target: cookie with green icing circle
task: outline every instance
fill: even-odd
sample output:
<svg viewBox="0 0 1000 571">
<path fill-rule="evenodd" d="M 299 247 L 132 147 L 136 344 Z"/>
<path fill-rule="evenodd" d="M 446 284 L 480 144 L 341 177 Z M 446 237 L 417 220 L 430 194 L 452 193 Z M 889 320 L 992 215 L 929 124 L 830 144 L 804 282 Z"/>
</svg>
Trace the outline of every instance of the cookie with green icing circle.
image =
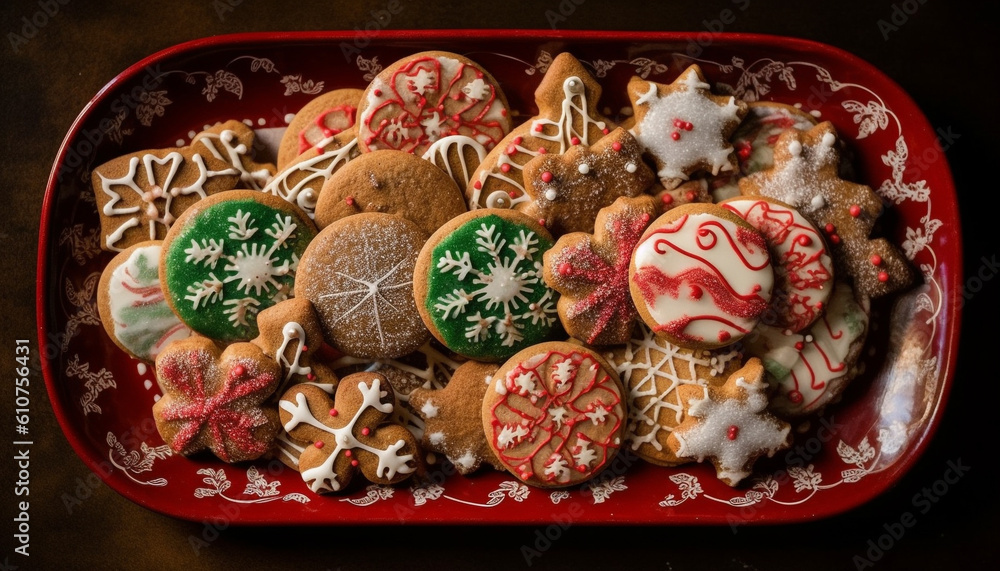
<svg viewBox="0 0 1000 571">
<path fill-rule="evenodd" d="M 298 261 L 317 232 L 315 226 L 301 210 L 280 198 L 258 191 L 231 191 L 207 198 L 184 213 L 172 227 L 164 242 L 160 263 L 161 278 L 167 302 L 182 321 L 193 330 L 213 339 L 224 342 L 253 339 L 259 333 L 256 318 L 261 311 L 292 296 Z"/>
<path fill-rule="evenodd" d="M 435 337 L 452 351 L 477 360 L 500 361 L 527 347 L 549 339 L 558 321 L 556 306 L 558 293 L 547 286 L 542 277 L 542 255 L 554 245 L 551 235 L 533 219 L 519 212 L 502 209 L 479 209 L 457 217 L 434 233 L 421 250 L 414 277 L 414 296 L 422 318 Z"/>
</svg>

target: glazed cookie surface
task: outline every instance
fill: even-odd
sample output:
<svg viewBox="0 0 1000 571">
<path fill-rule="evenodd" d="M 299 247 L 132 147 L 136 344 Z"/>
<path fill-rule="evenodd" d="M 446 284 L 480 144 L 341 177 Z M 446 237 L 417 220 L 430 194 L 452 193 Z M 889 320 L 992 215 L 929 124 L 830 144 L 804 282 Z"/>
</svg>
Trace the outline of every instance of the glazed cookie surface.
<svg viewBox="0 0 1000 571">
<path fill-rule="evenodd" d="M 194 331 L 218 341 L 250 340 L 259 333 L 256 321 L 257 313 L 293 295 L 297 265 L 308 244 L 316 234 L 316 227 L 298 208 L 278 198 L 259 191 L 240 190 L 217 194 L 186 211 L 173 226 L 164 241 L 160 263 L 161 279 L 168 303 L 181 320 Z"/>
<path fill-rule="evenodd" d="M 554 244 L 549 233 L 532 219 L 516 211 L 489 209 L 469 212 L 452 220 L 432 235 L 421 251 L 415 274 L 413 293 L 421 316 L 434 336 L 449 349 L 469 358 L 486 361 L 500 361 L 526 347 L 547 339 L 558 321 L 556 307 L 558 295 L 545 284 L 542 275 L 542 256 Z"/>
<path fill-rule="evenodd" d="M 406 152 L 391 150 L 381 150 L 362 154 L 341 169 L 324 184 L 316 207 L 315 218 L 318 227 L 323 228 L 337 220 L 363 212 L 379 212 L 401 216 L 415 223 L 429 235 L 453 218 L 467 211 L 462 192 L 447 174 L 433 164 Z"/>
<path fill-rule="evenodd" d="M 765 240 L 753 227 L 732 212 L 714 204 L 688 204 L 668 211 L 649 226 L 633 253 L 630 269 L 630 283 L 632 298 L 644 322 L 655 332 L 675 344 L 691 348 L 711 349 L 734 343 L 751 331 L 768 307 L 774 277 Z"/>
<path fill-rule="evenodd" d="M 191 334 L 190 329 L 179 320 L 166 302 L 159 278 L 159 266 L 162 241 L 150 241 L 137 244 L 116 255 L 106 267 L 98 284 L 98 308 L 101 320 L 110 338 L 123 350 L 135 358 L 146 361 L 154 361 L 157 355 L 173 341 L 186 338 Z"/>
<path fill-rule="evenodd" d="M 297 294 L 311 301 L 323 327 L 325 340 L 343 353 L 361 358 L 394 358 L 413 352 L 430 338 L 415 304 L 412 293 L 417 256 L 428 235 L 412 222 L 398 216 L 379 213 L 363 213 L 336 221 L 322 230 L 303 255 L 298 267 Z"/>
</svg>

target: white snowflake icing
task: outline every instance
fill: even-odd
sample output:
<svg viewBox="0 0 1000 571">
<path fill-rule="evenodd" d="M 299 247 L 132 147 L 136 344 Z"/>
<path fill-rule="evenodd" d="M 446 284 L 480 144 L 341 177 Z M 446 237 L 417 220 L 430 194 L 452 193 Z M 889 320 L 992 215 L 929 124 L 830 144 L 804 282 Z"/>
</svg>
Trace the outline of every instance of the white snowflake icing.
<svg viewBox="0 0 1000 571">
<path fill-rule="evenodd" d="M 433 88 L 437 81 L 437 74 L 432 70 L 420 69 L 414 77 L 408 81 L 407 88 L 414 96 L 414 100 L 424 95 L 429 88 Z"/>
<path fill-rule="evenodd" d="M 462 87 L 462 92 L 471 99 L 477 100 L 482 100 L 488 98 L 491 90 L 490 86 L 481 78 L 477 78 Z"/>
<path fill-rule="evenodd" d="M 353 306 L 339 316 L 333 323 L 346 319 L 369 304 L 381 345 L 386 345 L 386 332 L 383 326 L 383 317 L 389 313 L 403 314 L 405 312 L 391 303 L 383 293 L 388 291 L 412 287 L 412 274 L 408 272 L 406 266 L 407 260 L 403 260 L 390 268 L 380 267 L 368 257 L 365 269 L 362 275 L 352 276 L 339 271 L 335 274 L 358 285 L 356 289 L 336 292 L 322 295 L 319 299 L 344 297 L 356 302 Z M 365 243 L 368 252 L 367 240 L 366 236 Z"/>
<path fill-rule="evenodd" d="M 521 425 L 504 425 L 497 437 L 497 442 L 500 448 L 505 450 L 515 445 L 528 434 L 528 429 Z"/>
<path fill-rule="evenodd" d="M 476 233 L 475 245 L 478 251 L 486 253 L 492 258 L 485 269 L 474 267 L 469 251 L 459 252 L 447 251 L 438 261 L 436 267 L 442 273 L 452 273 L 460 281 L 464 281 L 471 276 L 470 293 L 464 288 L 455 288 L 452 292 L 438 297 L 434 308 L 443 313 L 441 319 L 450 320 L 464 314 L 470 301 L 485 302 L 484 310 L 502 312 L 502 315 L 483 315 L 482 310 L 465 318 L 469 323 L 465 330 L 466 338 L 476 341 L 483 341 L 494 335 L 501 337 L 503 346 L 512 346 L 523 339 L 521 322 L 529 320 L 535 325 L 540 321 L 548 325 L 554 324 L 556 309 L 551 293 L 541 280 L 542 265 L 539 257 L 538 239 L 533 231 L 522 229 L 510 243 L 498 233 L 496 226 L 482 222 Z M 547 288 L 545 293 L 536 303 L 529 303 L 529 297 L 538 287 Z"/>
</svg>

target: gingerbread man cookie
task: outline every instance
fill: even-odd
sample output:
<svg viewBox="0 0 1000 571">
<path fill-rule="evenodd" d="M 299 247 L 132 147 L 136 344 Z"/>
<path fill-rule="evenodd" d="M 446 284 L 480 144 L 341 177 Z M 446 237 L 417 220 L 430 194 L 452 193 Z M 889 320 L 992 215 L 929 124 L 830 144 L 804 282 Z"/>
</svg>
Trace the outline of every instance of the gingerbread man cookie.
<svg viewBox="0 0 1000 571">
<path fill-rule="evenodd" d="M 593 228 L 598 212 L 621 196 L 633 197 L 642 194 L 654 180 L 653 173 L 642 160 L 640 148 L 632 136 L 620 127 L 590 146 L 578 144 L 562 154 L 545 154 L 534 158 L 524 165 L 523 176 L 526 190 L 529 200 L 518 203 L 515 208 L 536 219 L 556 236 L 571 232 L 590 232 Z"/>
<path fill-rule="evenodd" d="M 333 400 L 327 393 L 312 385 L 296 385 L 283 395 L 279 403 L 280 420 L 285 431 L 296 440 L 310 443 L 299 456 L 298 465 L 303 479 L 313 492 L 337 492 L 345 489 L 357 471 L 373 483 L 389 485 L 404 480 L 417 470 L 418 464 L 415 458 L 418 448 L 416 440 L 410 432 L 400 425 L 386 423 L 395 408 L 395 397 L 384 376 L 374 373 L 357 373 L 343 378 Z"/>
<path fill-rule="evenodd" d="M 763 196 L 779 200 L 797 209 L 826 234 L 839 265 L 853 278 L 855 287 L 862 293 L 873 298 L 879 297 L 908 286 L 914 280 L 914 273 L 902 252 L 884 238 L 870 239 L 876 219 L 884 212 L 882 202 L 870 187 L 845 181 L 838 176 L 839 156 L 836 146 L 837 136 L 832 123 L 824 122 L 806 132 L 791 130 L 783 132 L 775 145 L 773 167 L 740 180 L 741 193 L 750 196 Z"/>
<path fill-rule="evenodd" d="M 544 277 L 547 284 L 561 294 L 557 307 L 558 314 L 565 330 L 571 336 L 592 345 L 613 345 L 627 342 L 639 317 L 629 292 L 629 265 L 633 251 L 644 231 L 655 215 L 655 202 L 649 195 L 633 198 L 620 198 L 597 214 L 594 234 L 576 233 L 564 235 L 544 255 Z"/>
<path fill-rule="evenodd" d="M 427 425 L 421 442 L 426 449 L 444 454 L 460 474 L 467 475 L 478 470 L 484 463 L 498 469 L 503 469 L 493 453 L 483 431 L 482 418 L 482 402 L 498 365 L 469 361 L 457 368 L 448 384 L 439 390 L 417 389 L 410 394 L 409 403 Z"/>
<path fill-rule="evenodd" d="M 262 353 L 258 347 L 250 343 L 238 343 L 231 345 L 223 352 L 209 339 L 198 335 L 171 343 L 156 359 L 156 375 L 163 397 L 152 407 L 157 429 L 164 441 L 176 453 L 189 455 L 208 449 L 220 459 L 230 463 L 256 459 L 268 451 L 280 427 L 276 410 L 261 405 L 275 389 L 280 379 L 280 370 L 277 364 Z"/>
<path fill-rule="evenodd" d="M 654 159 L 658 170 L 657 174 L 665 188 L 670 189 L 689 179 L 690 175 L 699 171 L 706 171 L 714 175 L 724 171 L 734 171 L 737 165 L 729 138 L 746 114 L 746 104 L 732 96 L 713 95 L 698 65 L 691 65 L 672 83 L 667 86 L 633 76 L 628 85 L 628 94 L 635 111 L 635 123 L 632 130 L 638 141 Z"/>
</svg>

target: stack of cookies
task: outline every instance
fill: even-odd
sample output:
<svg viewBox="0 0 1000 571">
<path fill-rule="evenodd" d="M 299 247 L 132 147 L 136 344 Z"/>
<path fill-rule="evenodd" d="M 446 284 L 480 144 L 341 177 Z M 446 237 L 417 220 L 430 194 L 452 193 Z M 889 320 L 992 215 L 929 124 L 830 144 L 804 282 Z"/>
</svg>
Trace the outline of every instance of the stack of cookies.
<svg viewBox="0 0 1000 571">
<path fill-rule="evenodd" d="M 356 476 L 378 484 L 396 484 L 439 462 L 466 476 L 486 467 L 509 472 L 525 483 L 543 487 L 572 487 L 594 478 L 625 448 L 650 463 L 667 467 L 709 460 L 722 481 L 735 487 L 752 472 L 755 461 L 791 445 L 790 421 L 814 414 L 836 398 L 855 375 L 868 328 L 869 300 L 908 287 L 915 275 L 896 246 L 871 234 L 884 206 L 871 188 L 842 179 L 840 143 L 833 127 L 790 105 L 743 101 L 713 92 L 698 66 L 692 64 L 667 85 L 633 77 L 626 90 L 633 110 L 621 126 L 598 111 L 602 87 L 570 53 L 556 56 L 535 91 L 538 114 L 517 123 L 500 86 L 483 67 L 458 54 L 424 51 L 387 66 L 366 88 L 333 90 L 305 106 L 288 125 L 274 164 L 254 160 L 254 131 L 237 121 L 224 122 L 196 136 L 188 147 L 144 151 L 120 157 L 92 171 L 105 249 L 118 252 L 101 277 L 99 307 L 107 332 L 122 351 L 154 365 L 163 396 L 152 409 L 161 437 L 176 453 L 190 455 L 208 451 L 227 463 L 273 455 L 297 470 L 312 492 L 343 492 Z"/>
</svg>

